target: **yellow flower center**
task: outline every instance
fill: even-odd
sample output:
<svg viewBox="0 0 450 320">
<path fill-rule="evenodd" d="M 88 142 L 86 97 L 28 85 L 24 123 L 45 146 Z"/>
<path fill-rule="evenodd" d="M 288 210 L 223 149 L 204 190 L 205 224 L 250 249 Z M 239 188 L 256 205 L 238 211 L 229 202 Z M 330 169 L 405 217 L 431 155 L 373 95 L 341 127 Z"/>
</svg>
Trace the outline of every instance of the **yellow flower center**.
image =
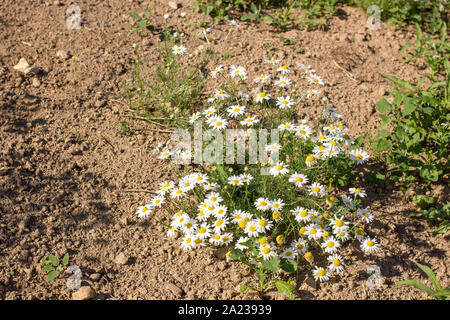
<svg viewBox="0 0 450 320">
<path fill-rule="evenodd" d="M 333 245 L 335 245 L 333 241 L 329 241 L 327 244 L 328 247 L 331 248 L 335 246 Z"/>
<path fill-rule="evenodd" d="M 313 229 L 310 230 L 310 234 L 316 234 L 317 232 L 317 230 L 313 228 Z"/>
<path fill-rule="evenodd" d="M 259 240 L 260 245 L 263 245 L 267 242 L 267 238 L 265 237 L 261 237 Z"/>
<path fill-rule="evenodd" d="M 259 223 L 259 225 L 263 227 L 267 225 L 267 222 L 264 220 L 260 220 Z"/>
<path fill-rule="evenodd" d="M 338 259 L 334 259 L 333 261 L 333 265 L 336 266 L 340 266 L 341 264 L 340 260 Z"/>
<path fill-rule="evenodd" d="M 187 245 L 188 244 L 193 240 L 191 238 L 187 238 L 186 241 Z"/>
<path fill-rule="evenodd" d="M 299 231 L 300 234 L 304 234 L 306 232 L 306 228 L 305 227 L 301 227 Z"/>
<path fill-rule="evenodd" d="M 260 206 L 264 207 L 265 206 L 268 204 L 264 201 L 263 200 L 260 204 Z"/>
<path fill-rule="evenodd" d="M 197 238 L 195 241 L 196 244 L 199 244 L 203 241 L 199 238 Z"/>
<path fill-rule="evenodd" d="M 216 222 L 216 226 L 221 226 L 223 224 L 223 220 L 219 220 Z"/>
<path fill-rule="evenodd" d="M 262 98 L 266 96 L 266 93 L 264 92 L 260 92 L 259 94 L 259 98 L 260 97 Z"/>
<path fill-rule="evenodd" d="M 309 163 L 314 161 L 314 156 L 310 155 L 308 157 L 307 155 L 306 162 L 310 162 Z"/>
<path fill-rule="evenodd" d="M 219 121 L 217 122 L 216 123 L 217 126 L 222 126 L 222 122 Z"/>
<path fill-rule="evenodd" d="M 360 160 L 364 157 L 360 154 L 357 154 L 356 157 L 356 158 Z"/>
<path fill-rule="evenodd" d="M 370 240 L 368 241 L 367 242 L 367 246 L 371 247 L 374 246 L 374 242 Z"/>
<path fill-rule="evenodd" d="M 343 225 L 343 221 L 342 220 L 338 220 L 337 219 L 336 224 L 338 227 L 342 227 Z"/>
<path fill-rule="evenodd" d="M 280 216 L 280 212 L 278 211 L 274 211 L 272 215 L 273 219 L 275 219 L 275 220 L 279 218 Z"/>
<path fill-rule="evenodd" d="M 269 251 L 271 251 L 269 247 L 264 247 L 262 250 L 263 254 L 267 254 L 271 252 Z"/>
<path fill-rule="evenodd" d="M 238 224 L 241 229 L 245 228 L 246 224 L 246 221 L 244 220 L 239 221 L 239 224 Z"/>
<path fill-rule="evenodd" d="M 308 212 L 304 210 L 300 213 L 300 216 L 304 218 L 305 217 L 308 215 Z"/>
<path fill-rule="evenodd" d="M 276 171 L 281 171 L 283 168 L 283 166 L 281 165 L 277 165 L 276 167 Z"/>
<path fill-rule="evenodd" d="M 146 208 L 145 206 L 142 210 L 143 213 L 147 212 L 148 210 L 147 206 Z"/>
<path fill-rule="evenodd" d="M 236 179 L 235 178 L 232 182 L 234 183 L 232 184 L 237 184 L 240 182 Z"/>
<path fill-rule="evenodd" d="M 314 187 L 313 189 L 314 193 L 315 191 L 316 193 L 320 191 L 320 188 L 318 187 Z"/>
<path fill-rule="evenodd" d="M 214 238 L 215 240 L 219 240 L 220 239 L 220 235 L 215 235 Z"/>
<path fill-rule="evenodd" d="M 325 276 L 325 271 L 323 269 L 319 269 L 317 272 L 318 276 L 322 277 Z"/>
<path fill-rule="evenodd" d="M 303 178 L 301 177 L 297 177 L 296 180 L 298 182 L 303 182 Z"/>
<path fill-rule="evenodd" d="M 282 244 L 284 241 L 284 236 L 280 235 L 276 237 L 276 241 L 278 244 Z"/>
<path fill-rule="evenodd" d="M 254 226 L 250 226 L 249 229 L 251 232 L 255 232 L 256 231 L 256 227 Z"/>
<path fill-rule="evenodd" d="M 287 100 L 283 100 L 285 101 L 281 101 L 283 102 L 281 103 L 285 105 L 289 103 L 288 102 Z"/>
<path fill-rule="evenodd" d="M 312 257 L 312 253 L 310 252 L 306 252 L 308 253 L 305 253 L 304 257 L 306 260 L 310 260 Z"/>
<path fill-rule="evenodd" d="M 199 229 L 199 233 L 203 234 L 207 231 L 206 228 L 202 227 Z"/>
</svg>

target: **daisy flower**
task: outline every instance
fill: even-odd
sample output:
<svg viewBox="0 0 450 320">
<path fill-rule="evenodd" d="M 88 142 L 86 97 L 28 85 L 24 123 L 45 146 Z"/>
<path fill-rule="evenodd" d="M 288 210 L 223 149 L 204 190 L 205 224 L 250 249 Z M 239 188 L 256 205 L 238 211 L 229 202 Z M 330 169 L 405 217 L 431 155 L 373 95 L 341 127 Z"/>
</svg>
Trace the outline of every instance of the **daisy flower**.
<svg viewBox="0 0 450 320">
<path fill-rule="evenodd" d="M 197 231 L 198 227 L 198 225 L 195 219 L 188 219 L 188 220 L 183 226 L 182 224 L 181 231 L 185 234 L 193 234 Z"/>
<path fill-rule="evenodd" d="M 320 94 L 320 92 L 316 90 L 307 90 L 306 93 L 307 98 L 312 98 L 314 96 L 319 96 Z"/>
<path fill-rule="evenodd" d="M 222 65 L 220 65 L 217 67 L 212 71 L 211 72 L 211 77 L 213 78 L 217 77 L 215 76 L 222 71 L 223 71 L 223 67 L 225 66 Z"/>
<path fill-rule="evenodd" d="M 367 153 L 361 149 L 355 149 L 350 152 L 350 157 L 351 159 L 356 161 L 358 165 L 359 164 L 364 164 L 369 158 L 369 157 L 368 153 Z"/>
<path fill-rule="evenodd" d="M 334 254 L 329 256 L 328 256 L 327 260 L 331 263 L 328 268 L 332 271 L 338 273 L 342 273 L 344 270 L 344 265 L 345 265 L 342 258 L 339 254 Z"/>
<path fill-rule="evenodd" d="M 222 117 L 217 117 L 213 123 L 209 125 L 214 129 L 218 130 L 222 130 L 225 129 L 227 125 L 227 120 L 225 119 L 220 118 Z"/>
<path fill-rule="evenodd" d="M 265 92 L 263 91 L 259 91 L 256 96 L 255 101 L 259 103 L 261 103 L 265 100 L 269 100 L 271 96 Z"/>
<path fill-rule="evenodd" d="M 313 240 L 317 240 L 321 238 L 322 236 L 322 232 L 319 225 L 315 224 L 311 224 L 307 226 L 306 227 L 306 233 L 308 237 L 308 239 Z"/>
<path fill-rule="evenodd" d="M 312 273 L 316 281 L 318 280 L 321 282 L 327 281 L 329 280 L 329 276 L 327 271 L 323 268 L 321 267 L 315 266 L 313 270 L 312 269 Z"/>
<path fill-rule="evenodd" d="M 201 238 L 201 239 L 205 239 L 209 237 L 210 237 L 212 231 L 212 227 L 206 223 L 202 223 L 204 224 L 201 224 L 197 232 L 197 236 Z"/>
<path fill-rule="evenodd" d="M 161 205 L 165 202 L 165 198 L 162 196 L 159 195 L 155 197 L 151 200 L 151 205 L 154 207 L 159 207 L 157 208 L 161 207 Z"/>
<path fill-rule="evenodd" d="M 355 237 L 359 242 L 364 241 L 364 240 L 366 236 L 366 234 L 363 228 L 359 227 L 361 228 L 356 229 L 355 233 Z"/>
<path fill-rule="evenodd" d="M 362 250 L 367 253 L 371 253 L 377 251 L 379 247 L 379 245 L 377 242 L 376 238 L 372 238 L 368 237 L 362 242 L 361 246 Z"/>
<path fill-rule="evenodd" d="M 257 227 L 259 232 L 262 233 L 268 231 L 272 228 L 273 224 L 273 222 L 269 220 L 262 218 L 260 218 L 256 220 Z"/>
<path fill-rule="evenodd" d="M 281 257 L 288 259 L 292 259 L 296 257 L 297 255 L 297 251 L 296 253 L 295 249 L 291 248 L 289 248 L 285 249 L 281 254 Z"/>
<path fill-rule="evenodd" d="M 233 19 L 234 20 L 228 20 L 228 24 L 231 26 L 234 26 L 238 28 L 241 26 Z"/>
<path fill-rule="evenodd" d="M 235 175 L 228 177 L 228 184 L 235 186 L 239 186 L 243 185 L 243 181 L 241 180 L 239 176 Z"/>
<path fill-rule="evenodd" d="M 315 74 L 310 74 L 310 78 L 308 80 L 311 84 L 324 85 L 324 83 L 322 79 L 320 78 L 322 77 L 320 77 Z"/>
<path fill-rule="evenodd" d="M 323 196 L 325 193 L 325 187 L 322 185 L 318 183 L 312 183 L 311 187 L 310 185 L 310 190 L 309 194 L 313 196 Z"/>
<path fill-rule="evenodd" d="M 175 185 L 176 184 L 172 181 L 165 181 L 160 184 L 159 194 L 164 194 L 172 189 Z"/>
<path fill-rule="evenodd" d="M 303 138 L 305 140 L 307 140 L 312 133 L 312 129 L 308 126 L 303 124 L 297 127 L 295 131 L 296 131 L 296 136 Z"/>
<path fill-rule="evenodd" d="M 364 221 L 365 223 L 369 223 L 373 221 L 374 217 L 373 216 L 368 210 L 364 209 L 358 209 L 356 213 L 358 217 Z"/>
<path fill-rule="evenodd" d="M 166 149 L 167 150 L 162 151 L 159 156 L 158 159 L 166 159 L 171 158 L 169 157 L 173 155 L 173 153 L 171 151 Z"/>
<path fill-rule="evenodd" d="M 182 240 L 181 247 L 185 250 L 189 250 L 194 248 L 195 246 L 194 237 L 191 235 L 185 235 Z"/>
<path fill-rule="evenodd" d="M 245 226 L 245 233 L 250 237 L 257 237 L 259 232 L 258 229 L 258 225 L 256 221 L 254 220 L 250 220 L 252 221 L 247 222 Z"/>
<path fill-rule="evenodd" d="M 330 218 L 330 223 L 329 225 L 334 229 L 339 231 L 340 230 L 344 228 L 348 228 L 348 226 L 349 222 L 344 221 L 342 217 L 338 217 L 334 216 L 331 220 Z"/>
<path fill-rule="evenodd" d="M 205 240 L 206 240 L 205 238 L 198 234 L 197 234 L 193 237 L 194 241 L 194 248 L 197 248 L 202 247 L 206 245 Z"/>
<path fill-rule="evenodd" d="M 253 80 L 256 83 L 260 83 L 258 82 L 265 83 L 265 81 L 270 81 L 270 75 L 262 75 L 264 74 L 261 75 Z"/>
<path fill-rule="evenodd" d="M 219 187 L 218 184 L 214 183 L 207 183 L 205 184 L 204 185 L 204 189 L 207 191 L 211 191 L 215 190 Z"/>
<path fill-rule="evenodd" d="M 207 99 L 207 103 L 210 104 L 214 103 L 214 102 L 216 98 L 215 97 L 211 97 Z"/>
<path fill-rule="evenodd" d="M 277 69 L 277 72 L 279 72 L 284 75 L 285 74 L 289 74 L 291 72 L 288 67 L 289 66 L 283 65 L 281 67 Z"/>
<path fill-rule="evenodd" d="M 226 227 L 228 225 L 229 221 L 227 217 L 223 217 L 218 219 L 214 222 L 214 232 L 219 233 L 217 232 L 222 232 Z"/>
<path fill-rule="evenodd" d="M 215 115 L 217 111 L 216 110 L 214 107 L 211 107 L 203 111 L 203 114 L 208 117 Z"/>
<path fill-rule="evenodd" d="M 292 83 L 290 79 L 286 77 L 280 77 L 279 80 L 275 81 L 275 83 L 274 84 L 279 86 L 281 87 L 285 87 L 291 84 Z"/>
<path fill-rule="evenodd" d="M 171 227 L 167 232 L 167 237 L 171 238 L 175 236 L 176 233 L 175 228 L 176 227 Z"/>
<path fill-rule="evenodd" d="M 176 55 L 183 54 L 185 51 L 186 53 L 187 48 L 181 45 L 180 46 L 174 45 L 172 49 L 172 53 Z"/>
<path fill-rule="evenodd" d="M 250 100 L 250 96 L 247 94 L 241 91 L 238 92 L 239 97 L 243 98 L 245 101 L 249 101 Z"/>
<path fill-rule="evenodd" d="M 308 245 L 303 239 L 299 238 L 299 239 L 295 241 L 291 244 L 291 248 L 292 248 L 299 254 L 307 252 L 308 248 Z"/>
<path fill-rule="evenodd" d="M 266 211 L 270 209 L 271 205 L 270 201 L 266 198 L 262 198 L 262 197 L 256 200 L 254 204 L 257 210 Z"/>
<path fill-rule="evenodd" d="M 205 202 L 209 205 L 216 205 L 223 201 L 223 199 L 220 195 L 219 193 L 215 192 L 210 192 L 206 197 Z"/>
<path fill-rule="evenodd" d="M 212 213 L 215 217 L 219 218 L 223 218 L 227 216 L 226 215 L 228 208 L 226 206 L 222 205 L 218 205 Z"/>
<path fill-rule="evenodd" d="M 278 64 L 281 60 L 279 60 L 272 58 L 273 59 L 265 60 L 266 64 L 267 63 L 274 65 Z"/>
<path fill-rule="evenodd" d="M 283 208 L 285 204 L 284 204 L 282 199 L 277 199 L 272 201 L 271 202 L 271 207 L 272 211 L 278 211 L 283 209 L 281 208 Z"/>
<path fill-rule="evenodd" d="M 307 176 L 303 174 L 300 174 L 296 172 L 295 173 L 291 175 L 288 181 L 295 184 L 297 187 L 301 187 L 305 184 L 309 182 L 309 180 Z"/>
<path fill-rule="evenodd" d="M 274 257 L 276 257 L 276 254 L 272 247 L 269 245 L 267 244 L 260 247 L 260 253 L 262 257 L 264 260 L 268 260 Z"/>
<path fill-rule="evenodd" d="M 279 210 L 275 210 L 273 212 L 272 210 L 272 215 L 273 221 L 274 219 L 277 223 L 281 218 L 281 212 Z"/>
<path fill-rule="evenodd" d="M 205 174 L 199 173 L 195 173 L 192 178 L 192 180 L 195 184 L 206 183 L 207 183 L 208 179 L 208 178 Z"/>
<path fill-rule="evenodd" d="M 283 123 L 285 124 L 280 124 L 278 128 L 281 131 L 288 130 L 286 131 L 292 132 L 296 129 L 295 125 L 294 125 L 291 123 Z"/>
<path fill-rule="evenodd" d="M 354 195 L 357 196 L 361 197 L 362 198 L 367 196 L 367 195 L 364 189 L 356 188 L 349 188 L 349 192 Z"/>
<path fill-rule="evenodd" d="M 183 213 L 179 216 L 174 217 L 172 221 L 171 222 L 171 226 L 176 228 L 177 229 L 181 229 L 186 223 L 190 221 L 190 220 L 189 216 L 185 213 Z"/>
<path fill-rule="evenodd" d="M 273 176 L 284 175 L 288 173 L 289 172 L 288 167 L 287 165 L 282 162 L 277 162 L 274 166 L 270 168 L 269 173 Z"/>
<path fill-rule="evenodd" d="M 338 230 L 336 228 L 334 231 L 335 235 L 337 239 L 343 241 L 343 242 L 349 239 L 350 239 L 349 233 L 348 232 L 348 228 L 342 228 Z"/>
<path fill-rule="evenodd" d="M 313 69 L 312 68 L 310 65 L 307 66 L 303 64 L 300 65 L 300 66 L 305 72 L 306 73 L 315 73 L 315 70 Z"/>
<path fill-rule="evenodd" d="M 233 220 L 232 218 L 232 222 L 237 223 L 238 223 L 242 220 L 247 217 L 249 222 L 250 218 L 251 219 L 246 212 L 238 209 L 236 209 L 232 214 Z"/>
<path fill-rule="evenodd" d="M 181 189 L 183 188 L 177 187 L 179 188 L 175 188 L 171 190 L 170 197 L 174 199 L 177 199 L 181 197 L 185 194 L 185 190 Z"/>
<path fill-rule="evenodd" d="M 340 246 L 340 243 L 332 236 L 330 237 L 328 237 L 321 245 L 321 246 L 324 250 L 327 253 L 331 253 L 331 254 L 336 252 Z"/>
<path fill-rule="evenodd" d="M 259 120 L 255 118 L 257 117 L 255 116 L 251 116 L 253 117 L 249 117 L 241 121 L 240 122 L 241 125 L 250 127 L 259 122 Z"/>
<path fill-rule="evenodd" d="M 243 251 L 247 249 L 248 247 L 243 244 L 244 243 L 248 241 L 250 239 L 247 237 L 241 237 L 236 241 L 235 246 L 235 248 Z"/>
<path fill-rule="evenodd" d="M 354 204 L 352 199 L 345 195 L 344 194 L 341 199 L 344 204 L 350 209 L 353 210 L 354 208 Z"/>
<path fill-rule="evenodd" d="M 224 245 L 227 245 L 231 243 L 233 239 L 233 235 L 230 233 L 226 233 L 222 235 L 222 241 Z"/>
<path fill-rule="evenodd" d="M 238 77 L 242 79 L 246 79 L 246 72 L 245 68 L 241 66 L 237 66 L 231 65 L 230 68 L 230 72 L 229 74 L 231 78 L 233 78 Z"/>
<path fill-rule="evenodd" d="M 291 96 L 284 97 L 282 96 L 277 98 L 276 105 L 281 109 L 287 109 L 291 108 L 294 104 L 294 101 L 289 97 Z"/>
<path fill-rule="evenodd" d="M 209 240 L 210 243 L 214 245 L 219 246 L 223 244 L 222 237 L 223 236 L 219 233 L 217 233 L 213 235 Z"/>
<path fill-rule="evenodd" d="M 189 122 L 190 124 L 194 124 L 201 116 L 202 115 L 198 112 L 197 112 L 193 114 L 192 114 L 190 118 L 189 117 Z"/>
<path fill-rule="evenodd" d="M 250 182 L 253 178 L 253 176 L 249 174 L 241 174 L 239 177 L 243 182 L 249 184 Z"/>
<path fill-rule="evenodd" d="M 215 94 L 215 98 L 219 99 L 224 100 L 229 97 L 229 94 L 224 91 L 225 90 L 220 90 L 216 89 Z"/>
<path fill-rule="evenodd" d="M 311 221 L 311 216 L 309 211 L 302 207 L 296 207 L 295 209 L 291 210 L 291 213 L 293 213 L 295 217 L 295 220 L 299 222 L 307 222 Z"/>
<path fill-rule="evenodd" d="M 150 204 L 146 204 L 148 205 L 140 206 L 138 207 L 136 213 L 137 214 L 139 218 L 144 218 L 148 216 L 153 210 L 152 206 Z"/>
<path fill-rule="evenodd" d="M 245 106 L 244 106 L 232 105 L 234 106 L 230 106 L 227 110 L 229 116 L 235 118 L 239 116 L 244 114 L 245 110 Z"/>
<path fill-rule="evenodd" d="M 305 162 L 308 167 L 310 167 L 314 165 L 317 162 L 317 158 L 311 154 L 307 156 Z"/>
</svg>

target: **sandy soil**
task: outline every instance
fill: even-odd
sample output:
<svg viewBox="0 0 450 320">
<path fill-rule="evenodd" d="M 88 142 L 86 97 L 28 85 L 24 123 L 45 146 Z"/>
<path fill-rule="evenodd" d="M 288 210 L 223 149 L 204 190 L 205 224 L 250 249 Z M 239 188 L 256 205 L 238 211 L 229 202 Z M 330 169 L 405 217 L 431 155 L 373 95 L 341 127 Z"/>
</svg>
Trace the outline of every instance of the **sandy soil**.
<svg viewBox="0 0 450 320">
<path fill-rule="evenodd" d="M 0 92 L 1 96 L 0 201 L 0 299 L 71 299 L 72 291 L 66 288 L 64 277 L 47 283 L 39 261 L 50 253 L 60 256 L 69 251 L 71 262 L 82 270 L 84 284 L 92 286 L 97 292 L 97 299 L 240 299 L 239 283 L 256 284 L 256 279 L 244 265 L 226 262 L 221 250 L 205 249 L 184 253 L 176 240 L 167 240 L 165 231 L 157 222 L 139 220 L 134 213 L 139 202 L 149 200 L 151 194 L 134 190 L 153 189 L 159 181 L 176 178 L 172 170 L 153 156 L 151 151 L 165 135 L 155 127 L 139 120 L 127 119 L 120 94 L 129 78 L 134 43 L 140 46 L 146 65 L 146 74 L 150 77 L 156 65 L 154 48 L 161 45 L 158 35 L 130 33 L 132 21 L 128 12 L 156 8 L 148 21 L 161 26 L 164 13 L 170 13 L 169 21 L 187 34 L 186 46 L 192 51 L 205 43 L 197 38 L 198 22 L 212 20 L 189 9 L 195 1 L 177 1 L 184 6 L 175 11 L 164 1 L 81 0 L 74 3 L 82 9 L 82 27 L 78 30 L 67 30 L 65 11 L 70 2 L 3 0 L 0 5 Z M 419 80 L 420 66 L 404 64 L 398 55 L 399 47 L 415 38 L 413 31 L 397 31 L 391 27 L 370 31 L 365 28 L 367 16 L 361 9 L 343 7 L 340 16 L 332 19 L 329 30 L 312 32 L 289 30 L 282 35 L 297 42 L 292 46 L 283 46 L 277 33 L 267 26 L 239 22 L 240 28 L 212 24 L 213 50 L 219 51 L 223 40 L 230 31 L 226 44 L 235 54 L 225 63 L 247 66 L 249 73 L 258 73 L 268 45 L 278 48 L 275 54 L 295 70 L 302 63 L 311 64 L 326 81 L 325 93 L 343 115 L 353 135 L 372 132 L 378 125 L 375 103 L 392 88 L 382 74 L 389 74 L 411 81 Z M 320 285 L 305 281 L 305 274 L 300 274 L 299 299 L 429 299 L 428 295 L 410 287 L 395 287 L 394 282 L 408 278 L 426 279 L 413 262 L 419 262 L 430 266 L 444 285 L 448 287 L 449 236 L 430 236 L 435 227 L 421 220 L 410 219 L 407 215 L 413 208 L 402 194 L 388 185 L 382 188 L 366 187 L 369 197 L 364 200 L 376 217 L 371 232 L 381 240 L 382 250 L 368 259 L 350 245 L 345 248 L 345 255 L 349 257 L 347 275 Z M 368 265 L 379 265 L 382 276 L 381 290 L 365 290 Z M 46 72 L 42 75 L 24 75 L 12 68 L 23 57 Z M 129 120 L 134 134 L 130 136 L 118 135 L 120 120 Z M 65 50 L 78 58 L 78 71 L 74 70 L 72 60 L 56 57 L 57 50 Z M 443 199 L 449 191 L 443 186 L 431 186 L 424 190 Z M 211 69 L 222 62 L 220 54 L 207 66 Z M 299 115 L 316 114 L 319 110 L 298 110 Z M 282 295 L 271 291 L 265 298 L 282 299 Z M 367 178 L 367 169 L 358 176 L 362 184 Z M 177 17 L 183 10 L 187 13 L 184 19 Z M 122 253 L 125 261 L 115 259 Z"/>
</svg>

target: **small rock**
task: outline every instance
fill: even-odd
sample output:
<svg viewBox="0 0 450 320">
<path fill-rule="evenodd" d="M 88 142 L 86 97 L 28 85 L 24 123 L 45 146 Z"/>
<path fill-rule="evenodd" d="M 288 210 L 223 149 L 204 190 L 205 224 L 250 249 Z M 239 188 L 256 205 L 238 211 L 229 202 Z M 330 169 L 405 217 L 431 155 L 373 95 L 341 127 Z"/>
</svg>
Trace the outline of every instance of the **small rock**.
<svg viewBox="0 0 450 320">
<path fill-rule="evenodd" d="M 183 291 L 183 290 L 174 284 L 172 283 L 167 283 L 166 286 L 167 289 L 171 292 L 177 297 L 180 297 L 182 295 Z"/>
<path fill-rule="evenodd" d="M 171 8 L 175 10 L 179 8 L 180 6 L 181 8 L 181 5 L 173 1 L 169 1 L 168 4 Z"/>
<path fill-rule="evenodd" d="M 89 278 L 93 281 L 97 281 L 101 278 L 101 274 L 97 273 L 94 273 L 90 275 Z"/>
<path fill-rule="evenodd" d="M 32 83 L 33 87 L 37 88 L 38 87 L 41 85 L 41 81 L 40 83 L 39 79 L 35 78 L 33 78 Z"/>
<path fill-rule="evenodd" d="M 14 69 L 19 71 L 21 72 L 25 72 L 25 70 L 31 67 L 30 65 L 25 58 L 21 58 L 19 61 L 19 63 L 13 67 Z"/>
<path fill-rule="evenodd" d="M 94 289 L 89 286 L 84 286 L 72 294 L 72 299 L 75 300 L 89 300 L 95 298 L 97 294 L 96 293 Z"/>
<path fill-rule="evenodd" d="M 34 66 L 32 66 L 24 70 L 24 74 L 30 74 L 28 73 L 38 74 L 42 73 L 42 69 L 38 67 Z"/>
<path fill-rule="evenodd" d="M 68 51 L 64 50 L 58 50 L 56 54 L 57 57 L 61 59 L 66 60 L 69 58 L 69 54 Z"/>
<path fill-rule="evenodd" d="M 122 252 L 115 258 L 114 262 L 119 265 L 126 265 L 128 263 L 129 259 L 129 258 L 125 256 L 126 255 Z"/>
<path fill-rule="evenodd" d="M 124 217 L 120 219 L 120 223 L 124 225 L 125 226 L 129 225 L 130 223 L 130 219 L 128 217 Z"/>
</svg>

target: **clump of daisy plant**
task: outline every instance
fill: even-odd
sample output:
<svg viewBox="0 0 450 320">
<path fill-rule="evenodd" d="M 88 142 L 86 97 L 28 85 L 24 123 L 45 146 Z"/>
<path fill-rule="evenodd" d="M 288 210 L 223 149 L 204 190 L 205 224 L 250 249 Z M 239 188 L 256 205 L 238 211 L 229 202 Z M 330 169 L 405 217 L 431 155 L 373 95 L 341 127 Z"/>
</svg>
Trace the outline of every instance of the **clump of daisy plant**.
<svg viewBox="0 0 450 320">
<path fill-rule="evenodd" d="M 356 167 L 363 166 L 370 159 L 370 155 L 355 145 L 341 116 L 336 108 L 329 105 L 327 100 L 315 98 L 325 82 L 310 65 L 284 65 L 282 61 L 270 57 L 264 61 L 267 69 L 252 75 L 244 65 L 219 65 L 211 71 L 210 76 L 218 86 L 204 100 L 204 105 L 193 111 L 189 121 L 193 132 L 200 129 L 217 138 L 212 143 L 210 138 L 198 142 L 204 155 L 220 145 L 225 151 L 231 142 L 226 138 L 232 132 L 242 139 L 236 146 L 236 151 L 240 149 L 245 161 L 239 162 L 233 153 L 232 162 L 225 152 L 212 163 L 197 163 L 190 145 L 183 150 L 175 150 L 169 143 L 158 148 L 159 158 L 177 169 L 180 178 L 176 181 L 165 181 L 155 187 L 157 194 L 148 203 L 137 208 L 137 215 L 142 218 L 159 217 L 167 227 L 167 235 L 185 250 L 192 250 L 204 247 L 227 247 L 226 259 L 230 262 L 240 261 L 256 273 L 260 284 L 258 291 L 262 292 L 272 284 L 289 297 L 293 298 L 295 273 L 305 273 L 322 283 L 346 273 L 346 254 L 350 242 L 358 242 L 362 254 L 373 255 L 380 249 L 380 241 L 369 232 L 374 217 L 369 208 L 362 206 L 367 194 L 364 188 L 356 184 L 353 173 Z M 296 111 L 307 106 L 321 109 L 321 117 L 317 119 L 298 119 Z M 251 160 L 255 144 L 251 137 L 257 131 L 259 158 Z M 184 152 L 186 162 L 181 164 L 174 159 Z M 263 132 L 270 132 L 264 141 Z"/>
</svg>

